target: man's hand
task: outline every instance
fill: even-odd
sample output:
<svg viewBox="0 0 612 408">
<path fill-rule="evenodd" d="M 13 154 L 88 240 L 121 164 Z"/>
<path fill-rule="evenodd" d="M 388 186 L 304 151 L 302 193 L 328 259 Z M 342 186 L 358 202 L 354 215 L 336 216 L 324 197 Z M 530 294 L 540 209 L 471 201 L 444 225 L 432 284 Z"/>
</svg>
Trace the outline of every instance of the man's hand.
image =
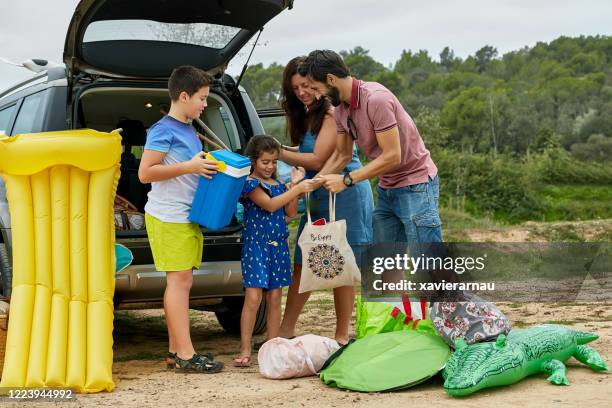
<svg viewBox="0 0 612 408">
<path fill-rule="evenodd" d="M 305 169 L 302 167 L 292 167 L 291 172 L 291 180 L 292 184 L 296 184 L 303 180 L 305 176 Z"/>
<path fill-rule="evenodd" d="M 205 158 L 206 152 L 202 151 L 195 155 L 191 160 L 187 162 L 187 166 L 188 172 L 194 174 L 198 174 L 206 178 L 211 179 L 213 175 L 218 172 L 218 165 L 216 161 Z"/>
<path fill-rule="evenodd" d="M 318 178 L 322 179 L 324 187 L 329 191 L 333 193 L 339 193 L 343 191 L 347 188 L 343 180 L 343 175 L 339 174 L 329 174 L 327 175 L 319 176 Z"/>
<path fill-rule="evenodd" d="M 301 194 L 308 193 L 313 191 L 316 189 L 313 181 L 311 180 L 305 180 L 297 184 L 296 188 L 298 188 Z"/>
</svg>

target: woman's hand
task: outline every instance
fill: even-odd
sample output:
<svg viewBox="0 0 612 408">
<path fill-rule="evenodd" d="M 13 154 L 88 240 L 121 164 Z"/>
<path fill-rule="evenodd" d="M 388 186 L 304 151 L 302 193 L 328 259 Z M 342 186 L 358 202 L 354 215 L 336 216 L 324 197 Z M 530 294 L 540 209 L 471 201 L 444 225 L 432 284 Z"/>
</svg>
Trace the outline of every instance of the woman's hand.
<svg viewBox="0 0 612 408">
<path fill-rule="evenodd" d="M 305 169 L 302 167 L 292 167 L 291 172 L 291 180 L 292 184 L 296 184 L 303 180 L 305 176 Z"/>
</svg>

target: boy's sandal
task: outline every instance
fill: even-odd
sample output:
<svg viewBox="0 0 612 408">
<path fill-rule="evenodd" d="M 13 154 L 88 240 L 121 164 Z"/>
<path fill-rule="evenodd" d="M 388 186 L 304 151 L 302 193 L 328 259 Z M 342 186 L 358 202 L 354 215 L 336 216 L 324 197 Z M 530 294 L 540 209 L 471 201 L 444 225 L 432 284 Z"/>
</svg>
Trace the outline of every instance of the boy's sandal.
<svg viewBox="0 0 612 408">
<path fill-rule="evenodd" d="M 179 357 L 175 354 L 175 372 L 188 373 L 205 373 L 210 374 L 219 372 L 224 368 L 224 364 L 221 362 L 211 360 L 202 355 L 196 353 L 189 360 L 184 360 Z"/>
<path fill-rule="evenodd" d="M 176 365 L 175 358 L 177 353 L 173 353 L 169 352 L 168 353 L 166 357 L 166 368 L 170 370 L 175 369 Z M 208 353 L 201 353 L 202 356 L 210 360 L 214 360 L 214 357 L 212 353 L 206 352 Z"/>
<path fill-rule="evenodd" d="M 234 367 L 250 367 L 251 365 L 251 356 L 239 356 L 233 359 L 233 363 Z"/>
</svg>

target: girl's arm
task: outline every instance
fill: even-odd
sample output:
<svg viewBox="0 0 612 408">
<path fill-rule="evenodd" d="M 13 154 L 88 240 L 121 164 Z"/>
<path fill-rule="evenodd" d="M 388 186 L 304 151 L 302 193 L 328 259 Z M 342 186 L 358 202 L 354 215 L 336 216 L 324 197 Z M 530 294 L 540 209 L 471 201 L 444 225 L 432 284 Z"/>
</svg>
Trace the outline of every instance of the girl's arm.
<svg viewBox="0 0 612 408">
<path fill-rule="evenodd" d="M 290 203 L 291 201 L 295 199 L 301 194 L 313 191 L 314 188 L 312 180 L 306 180 L 294 186 L 284 193 L 275 197 L 271 197 L 263 191 L 261 187 L 256 188 L 248 194 L 250 200 L 263 209 L 269 212 L 274 212 Z"/>
<path fill-rule="evenodd" d="M 305 170 L 302 166 L 297 169 L 294 166 L 291 171 L 291 183 L 286 184 L 288 189 L 297 184 L 304 179 L 305 175 Z M 296 217 L 298 214 L 298 197 L 296 197 L 287 204 L 285 206 L 285 215 L 290 218 Z"/>
<path fill-rule="evenodd" d="M 335 150 L 338 140 L 338 136 L 335 122 L 332 114 L 327 113 L 323 121 L 322 126 L 317 136 L 314 148 L 313 153 L 301 153 L 282 150 L 279 159 L 295 166 L 301 166 L 308 170 L 319 171 Z"/>
</svg>

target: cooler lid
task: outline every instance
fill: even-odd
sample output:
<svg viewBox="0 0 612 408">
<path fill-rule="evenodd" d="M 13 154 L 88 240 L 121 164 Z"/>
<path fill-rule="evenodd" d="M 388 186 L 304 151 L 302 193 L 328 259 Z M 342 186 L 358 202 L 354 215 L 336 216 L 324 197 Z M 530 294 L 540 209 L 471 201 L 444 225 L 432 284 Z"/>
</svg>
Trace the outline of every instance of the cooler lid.
<svg viewBox="0 0 612 408">
<path fill-rule="evenodd" d="M 216 150 L 209 153 L 216 159 L 224 162 L 229 166 L 239 169 L 250 167 L 251 163 L 250 159 L 242 155 L 226 150 Z"/>
</svg>

